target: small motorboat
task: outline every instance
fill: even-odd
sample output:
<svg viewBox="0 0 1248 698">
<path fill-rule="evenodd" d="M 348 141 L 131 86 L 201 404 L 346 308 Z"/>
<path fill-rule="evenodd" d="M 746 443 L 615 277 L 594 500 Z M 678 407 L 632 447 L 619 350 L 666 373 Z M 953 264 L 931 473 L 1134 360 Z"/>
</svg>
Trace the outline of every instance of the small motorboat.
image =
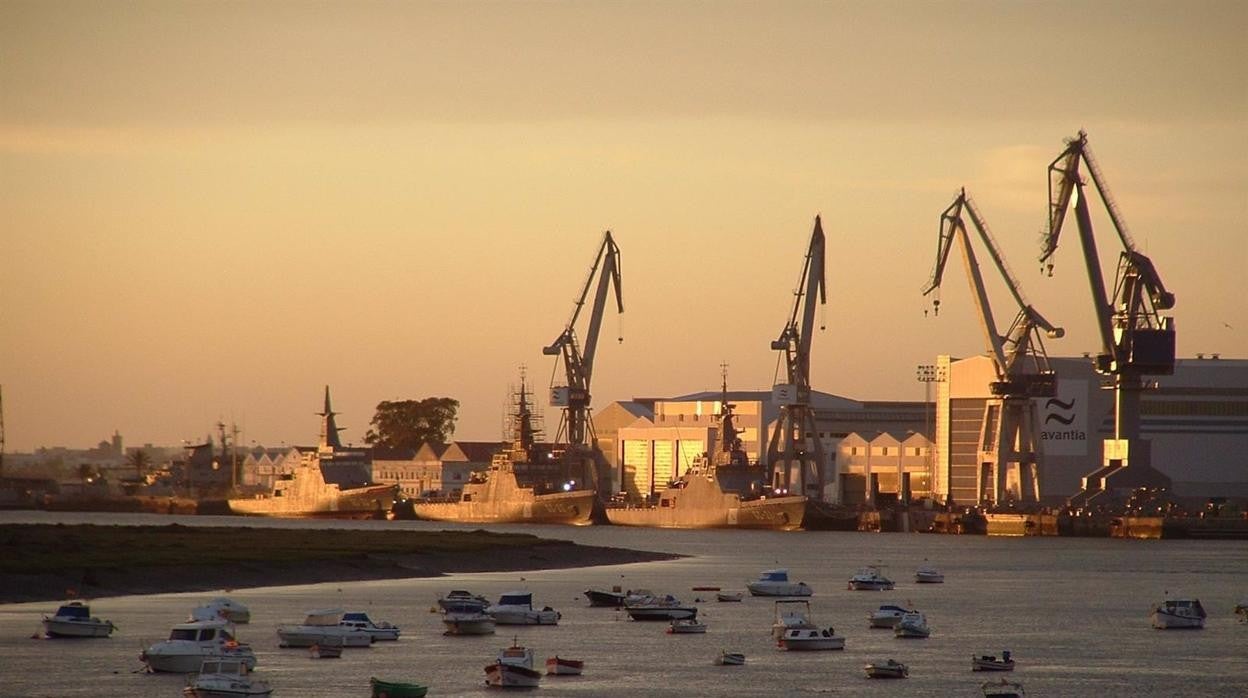
<svg viewBox="0 0 1248 698">
<path fill-rule="evenodd" d="M 743 592 L 733 592 L 729 593 L 725 592 L 720 592 L 715 595 L 718 602 L 741 602 L 744 596 Z"/>
<path fill-rule="evenodd" d="M 866 664 L 864 668 L 868 678 L 877 679 L 900 678 L 908 678 L 908 667 L 904 664 L 890 658 L 885 660 L 879 660 Z"/>
<path fill-rule="evenodd" d="M 547 658 L 546 663 L 546 675 L 559 675 L 563 676 L 576 675 L 580 675 L 583 673 L 584 663 L 582 660 L 575 660 L 560 657 L 556 656 Z"/>
<path fill-rule="evenodd" d="M 909 610 L 899 606 L 893 605 L 881 605 L 878 609 L 870 614 L 869 621 L 871 628 L 882 628 L 893 629 L 901 619 Z"/>
<path fill-rule="evenodd" d="M 322 642 L 312 645 L 309 649 L 309 655 L 314 659 L 337 658 L 341 657 L 343 649 L 341 638 L 325 637 Z"/>
<path fill-rule="evenodd" d="M 591 607 L 610 607 L 619 608 L 623 606 L 628 596 L 632 593 L 631 590 L 627 592 L 623 591 L 621 586 L 613 586 L 611 590 L 605 590 L 593 588 L 588 589 L 583 593 L 589 601 Z"/>
<path fill-rule="evenodd" d="M 696 618 L 698 610 L 696 606 L 685 604 L 672 595 L 652 595 L 641 599 L 627 602 L 624 608 L 631 619 L 639 621 L 667 621 Z"/>
<path fill-rule="evenodd" d="M 370 683 L 372 698 L 422 698 L 427 695 L 428 688 L 420 684 L 405 682 L 385 681 L 372 676 Z"/>
<path fill-rule="evenodd" d="M 793 629 L 787 630 L 777 643 L 779 647 L 786 650 L 799 651 L 843 650 L 845 646 L 845 637 L 835 635 L 834 629 L 830 627 L 822 630 L 812 629 Z"/>
<path fill-rule="evenodd" d="M 915 571 L 915 583 L 944 583 L 944 575 L 934 567 L 926 562 Z"/>
<path fill-rule="evenodd" d="M 692 618 L 672 620 L 666 631 L 669 634 L 705 634 L 708 626 Z"/>
<path fill-rule="evenodd" d="M 349 648 L 359 648 L 370 647 L 373 642 L 373 636 L 368 632 L 356 628 L 342 625 L 343 611 L 338 609 L 308 611 L 302 624 L 287 624 L 278 626 L 279 646 L 284 648 L 295 647 L 310 647 L 315 644 L 325 644 L 326 638 L 338 638 L 342 647 Z"/>
<path fill-rule="evenodd" d="M 745 654 L 738 652 L 722 651 L 715 663 L 718 665 L 733 666 L 745 665 Z"/>
<path fill-rule="evenodd" d="M 447 612 L 443 617 L 442 621 L 446 627 L 445 635 L 485 635 L 494 634 L 496 624 L 493 617 L 482 612 L 463 613 L 455 612 Z"/>
<path fill-rule="evenodd" d="M 541 673 L 533 668 L 533 649 L 518 645 L 518 639 L 513 639 L 513 644 L 500 652 L 495 662 L 485 667 L 487 685 L 498 687 L 537 687 L 540 683 Z"/>
<path fill-rule="evenodd" d="M 1013 682 L 1007 680 L 1003 678 L 999 681 L 989 681 L 981 685 L 982 694 L 987 698 L 1025 698 L 1025 693 L 1021 683 Z"/>
<path fill-rule="evenodd" d="M 274 690 L 264 680 L 256 679 L 251 676 L 247 662 L 237 659 L 206 659 L 202 663 L 198 674 L 189 678 L 182 694 L 188 698 L 244 698 L 254 696 L 270 696 Z"/>
<path fill-rule="evenodd" d="M 364 612 L 348 612 L 343 614 L 339 626 L 350 628 L 367 633 L 371 636 L 374 641 L 397 641 L 401 632 L 399 628 L 387 622 L 375 622 Z"/>
<path fill-rule="evenodd" d="M 908 611 L 902 617 L 894 628 L 895 636 L 899 638 L 905 638 L 920 639 L 929 637 L 930 630 L 925 617 L 921 612 L 915 611 Z"/>
<path fill-rule="evenodd" d="M 548 606 L 541 609 L 534 608 L 532 601 L 532 593 L 525 591 L 516 591 L 503 594 L 497 603 L 486 608 L 485 612 L 494 618 L 495 623 L 499 625 L 556 625 L 561 617 L 560 613 Z"/>
<path fill-rule="evenodd" d="M 222 619 L 234 624 L 247 624 L 250 620 L 250 610 L 246 605 L 226 597 L 215 597 L 206 603 L 192 609 L 188 621 Z"/>
<path fill-rule="evenodd" d="M 188 674 L 200 671 L 203 661 L 211 659 L 238 660 L 246 664 L 248 669 L 254 669 L 256 662 L 255 654 L 249 645 L 237 642 L 223 620 L 189 622 L 173 626 L 169 639 L 151 645 L 140 654 L 140 658 L 148 667 L 150 671 Z"/>
<path fill-rule="evenodd" d="M 790 582 L 787 568 L 766 570 L 761 573 L 759 579 L 747 583 L 747 590 L 754 596 L 807 597 L 813 595 L 813 590 L 804 582 Z"/>
<path fill-rule="evenodd" d="M 810 602 L 803 600 L 790 599 L 775 601 L 775 617 L 772 628 L 773 640 L 780 641 L 787 631 L 795 629 L 812 630 L 818 629 L 811 620 Z"/>
<path fill-rule="evenodd" d="M 1198 599 L 1171 599 L 1167 598 L 1153 609 L 1150 615 L 1151 625 L 1157 629 L 1204 629 L 1206 613 Z"/>
<path fill-rule="evenodd" d="M 80 601 L 73 601 L 59 607 L 55 614 L 43 617 L 42 622 L 46 636 L 50 638 L 95 638 L 108 637 L 116 628 L 110 621 L 91 616 L 89 606 Z"/>
<path fill-rule="evenodd" d="M 880 567 L 876 566 L 868 566 L 861 569 L 849 579 L 848 584 L 848 590 L 859 590 L 874 591 L 893 590 L 895 586 L 894 582 L 884 576 Z"/>
<path fill-rule="evenodd" d="M 1004 650 L 1000 659 L 994 655 L 978 655 L 972 657 L 972 671 L 1014 671 L 1014 661 L 1009 650 Z"/>
<path fill-rule="evenodd" d="M 438 599 L 437 604 L 445 612 L 467 613 L 484 611 L 490 604 L 489 600 L 482 596 L 473 594 L 465 590 L 453 590 L 445 596 Z"/>
</svg>

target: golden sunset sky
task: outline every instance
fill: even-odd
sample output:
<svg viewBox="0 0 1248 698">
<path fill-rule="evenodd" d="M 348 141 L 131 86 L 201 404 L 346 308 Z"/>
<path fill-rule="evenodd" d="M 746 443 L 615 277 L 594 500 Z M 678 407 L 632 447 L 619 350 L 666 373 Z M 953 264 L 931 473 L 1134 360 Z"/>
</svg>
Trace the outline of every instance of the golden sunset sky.
<svg viewBox="0 0 1248 698">
<path fill-rule="evenodd" d="M 828 237 L 826 330 L 814 338 L 812 380 L 818 390 L 869 400 L 923 400 L 914 365 L 984 350 L 960 261 L 951 261 L 939 319 L 920 293 L 934 262 L 939 214 L 965 185 L 985 215 L 1031 301 L 1068 335 L 1046 345 L 1052 356 L 1099 350 L 1081 254 L 1073 228 L 1064 235 L 1052 279 L 1036 263 L 1047 207 L 1046 166 L 1083 127 L 1133 235 L 1175 294 L 1179 352 L 1248 356 L 1248 2 L 1208 2 L 18 2 L 3 0 L 0 9 L 0 372 L 9 451 L 55 445 L 90 446 L 119 429 L 131 445 L 201 439 L 218 419 L 240 423 L 246 442 L 314 444 L 323 385 L 330 384 L 346 440 L 359 442 L 379 400 L 451 395 L 462 402 L 458 439 L 497 440 L 508 387 L 523 363 L 542 394 L 554 366 L 540 351 L 565 325 L 604 231 L 611 229 L 622 251 L 625 315 L 606 318 L 595 368 L 594 403 L 718 388 L 721 361 L 735 389 L 767 389 L 775 382 L 777 357 L 769 348 L 788 318 L 813 219 L 821 212 Z M 1111 278 L 1120 247 L 1103 215 L 1096 218 L 1101 256 Z M 1003 326 L 1015 312 L 997 283 L 992 298 Z"/>
</svg>

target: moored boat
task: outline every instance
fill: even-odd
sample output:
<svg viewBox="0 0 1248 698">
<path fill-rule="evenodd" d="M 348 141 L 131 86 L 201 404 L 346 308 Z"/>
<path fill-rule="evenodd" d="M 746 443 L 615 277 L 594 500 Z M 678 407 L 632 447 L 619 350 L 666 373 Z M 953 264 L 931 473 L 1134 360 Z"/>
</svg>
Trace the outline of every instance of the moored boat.
<svg viewBox="0 0 1248 698">
<path fill-rule="evenodd" d="M 798 651 L 843 650 L 845 646 L 845 637 L 835 635 L 834 629 L 830 627 L 824 630 L 795 628 L 786 631 L 778 641 L 778 646 L 784 650 Z"/>
<path fill-rule="evenodd" d="M 252 677 L 246 662 L 236 658 L 215 658 L 203 660 L 198 674 L 188 678 L 188 682 L 183 691 L 183 695 L 188 698 L 246 698 L 256 696 L 270 696 L 273 690 L 266 681 Z"/>
<path fill-rule="evenodd" d="M 493 617 L 483 612 L 462 613 L 458 612 L 447 612 L 443 617 L 442 621 L 446 627 L 445 635 L 481 635 L 494 634 L 496 624 Z"/>
<path fill-rule="evenodd" d="M 91 616 L 89 606 L 80 601 L 72 601 L 59 607 L 53 615 L 43 617 L 42 622 L 46 636 L 50 638 L 95 638 L 108 637 L 116 629 L 111 621 Z"/>
<path fill-rule="evenodd" d="M 704 634 L 707 630 L 707 626 L 693 618 L 686 618 L 684 619 L 672 620 L 666 632 L 669 634 Z"/>
<path fill-rule="evenodd" d="M 222 619 L 232 624 L 247 624 L 250 620 L 250 610 L 246 605 L 227 597 L 215 597 L 206 603 L 192 609 L 189 621 Z"/>
<path fill-rule="evenodd" d="M 532 602 L 532 593 L 525 591 L 515 591 L 502 594 L 497 603 L 487 608 L 485 612 L 493 618 L 498 625 L 556 625 L 561 617 L 560 613 L 548 606 L 541 609 L 534 609 Z"/>
<path fill-rule="evenodd" d="M 998 681 L 992 681 L 986 682 L 981 685 L 981 690 L 985 698 L 1025 698 L 1025 693 L 1021 683 L 1008 681 L 1004 678 Z"/>
<path fill-rule="evenodd" d="M 1198 599 L 1177 598 L 1173 599 L 1168 598 L 1154 607 L 1150 615 L 1151 625 L 1157 629 L 1203 629 L 1207 615 Z"/>
<path fill-rule="evenodd" d="M 876 679 L 895 678 L 908 678 L 908 668 L 905 664 L 890 658 L 885 660 L 877 660 L 865 665 L 864 669 L 868 678 Z"/>
<path fill-rule="evenodd" d="M 725 592 L 720 592 L 715 595 L 718 602 L 741 602 L 744 596 L 743 592 L 733 592 L 729 593 Z"/>
<path fill-rule="evenodd" d="M 464 590 L 453 590 L 445 596 L 438 599 L 437 604 L 444 611 L 449 612 L 464 613 L 483 612 L 490 604 L 489 600 L 480 595 L 476 595 Z"/>
<path fill-rule="evenodd" d="M 920 639 L 929 637 L 931 632 L 926 620 L 925 615 L 920 612 L 914 610 L 905 612 L 894 628 L 895 636 L 899 638 Z"/>
<path fill-rule="evenodd" d="M 925 563 L 916 570 L 915 575 L 915 583 L 944 583 L 944 575 L 934 567 Z"/>
<path fill-rule="evenodd" d="M 518 645 L 518 641 L 513 641 L 512 645 L 500 652 L 495 662 L 485 667 L 486 683 L 491 686 L 500 687 L 535 687 L 539 685 L 542 674 L 533 668 L 533 649 Z"/>
<path fill-rule="evenodd" d="M 671 595 L 652 595 L 639 600 L 626 603 L 625 610 L 632 619 L 638 621 L 669 621 L 697 617 L 698 610 L 696 606 L 688 605 Z"/>
<path fill-rule="evenodd" d="M 870 628 L 882 628 L 893 629 L 901 619 L 909 610 L 897 605 L 881 605 L 878 609 L 870 614 L 869 619 Z"/>
<path fill-rule="evenodd" d="M 168 639 L 154 644 L 142 651 L 140 658 L 150 671 L 187 674 L 199 672 L 205 659 L 234 659 L 245 663 L 248 669 L 254 669 L 256 662 L 255 654 L 249 645 L 236 641 L 224 620 L 212 620 L 174 625 Z"/>
<path fill-rule="evenodd" d="M 427 695 L 428 688 L 421 684 L 406 682 L 386 681 L 371 676 L 370 685 L 372 698 L 422 698 Z"/>
<path fill-rule="evenodd" d="M 310 647 L 316 644 L 325 644 L 326 638 L 334 638 L 340 640 L 341 646 L 348 648 L 370 647 L 374 639 L 370 633 L 356 628 L 341 625 L 343 611 L 339 609 L 313 610 L 307 613 L 303 623 L 278 625 L 279 647 Z"/>
<path fill-rule="evenodd" d="M 882 591 L 895 589 L 895 583 L 883 575 L 881 568 L 877 566 L 867 566 L 857 571 L 848 581 L 848 590 Z"/>
<path fill-rule="evenodd" d="M 793 597 L 807 597 L 813 595 L 813 590 L 804 582 L 790 582 L 788 572 L 785 567 L 763 571 L 758 579 L 747 583 L 747 590 L 754 596 Z"/>
<path fill-rule="evenodd" d="M 972 671 L 1013 671 L 1015 663 L 1009 650 L 1004 650 L 1000 658 L 994 655 L 978 655 L 972 656 Z"/>
<path fill-rule="evenodd" d="M 581 660 L 575 660 L 557 656 L 546 658 L 546 675 L 560 675 L 564 676 L 571 675 L 582 675 L 585 663 Z"/>
<path fill-rule="evenodd" d="M 639 599 L 650 594 L 650 592 L 641 590 L 629 590 L 625 591 L 619 586 L 615 586 L 610 590 L 591 588 L 586 590 L 584 594 L 589 601 L 591 607 L 607 607 L 622 608 L 630 598 Z"/>
<path fill-rule="evenodd" d="M 798 629 L 809 630 L 817 629 L 811 619 L 810 603 L 805 600 L 789 599 L 775 601 L 775 615 L 772 630 L 773 639 L 778 641 L 790 630 Z"/>
<path fill-rule="evenodd" d="M 384 621 L 376 622 L 371 619 L 366 612 L 348 612 L 343 614 L 342 618 L 339 623 L 340 626 L 369 634 L 374 641 L 397 641 L 400 635 L 400 628 Z"/>
<path fill-rule="evenodd" d="M 719 665 L 732 666 L 745 665 L 745 654 L 738 652 L 725 651 L 721 652 L 715 663 Z"/>
</svg>

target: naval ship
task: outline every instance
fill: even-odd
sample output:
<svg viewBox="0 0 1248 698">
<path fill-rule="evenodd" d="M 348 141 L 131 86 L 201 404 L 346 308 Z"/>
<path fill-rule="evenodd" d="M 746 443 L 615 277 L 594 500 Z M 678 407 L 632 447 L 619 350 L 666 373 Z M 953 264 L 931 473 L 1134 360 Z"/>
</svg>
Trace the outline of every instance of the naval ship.
<svg viewBox="0 0 1248 698">
<path fill-rule="evenodd" d="M 528 406 L 528 394 L 522 377 L 513 412 L 510 416 L 511 438 L 506 448 L 493 456 L 488 470 L 474 474 L 464 486 L 458 501 L 416 501 L 411 505 L 417 519 L 471 523 L 535 523 L 585 525 L 590 524 L 598 494 L 592 489 L 573 489 L 574 483 L 563 484 L 557 474 L 563 470 L 554 453 L 537 448 L 532 414 Z"/>
<path fill-rule="evenodd" d="M 733 421 L 733 406 L 727 402 L 726 384 L 719 422 L 719 450 L 712 455 L 705 454 L 695 459 L 689 470 L 660 494 L 657 504 L 645 506 L 615 506 L 606 508 L 606 516 L 613 525 L 670 528 L 742 528 L 792 530 L 801 528 L 807 504 L 806 496 L 771 496 L 767 487 L 767 472 L 762 466 L 750 464 Z"/>
</svg>

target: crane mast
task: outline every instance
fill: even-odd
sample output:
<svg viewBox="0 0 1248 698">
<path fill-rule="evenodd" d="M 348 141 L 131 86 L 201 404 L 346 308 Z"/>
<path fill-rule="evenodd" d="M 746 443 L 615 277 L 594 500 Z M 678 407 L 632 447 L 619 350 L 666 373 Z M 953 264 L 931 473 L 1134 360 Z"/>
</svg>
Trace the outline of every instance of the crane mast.
<svg viewBox="0 0 1248 698">
<path fill-rule="evenodd" d="M 769 442 L 767 461 L 771 470 L 772 488 L 791 492 L 793 471 L 797 471 L 800 494 L 821 500 L 824 490 L 824 454 L 810 401 L 810 350 L 812 342 L 816 304 L 826 304 L 825 259 L 825 239 L 820 219 L 817 215 L 797 288 L 793 308 L 787 324 L 777 339 L 771 342 L 772 349 L 783 353 L 787 383 L 776 385 L 773 391 L 773 399 L 780 404 L 780 415 Z"/>
<path fill-rule="evenodd" d="M 556 435 L 556 443 L 565 437 L 568 448 L 564 455 L 568 465 L 579 462 L 584 471 L 585 482 L 597 490 L 600 474 L 599 469 L 605 462 L 594 438 L 590 407 L 591 398 L 590 387 L 599 332 L 607 300 L 609 287 L 613 287 L 618 313 L 623 311 L 619 250 L 613 239 L 610 231 L 606 231 L 595 260 L 576 303 L 571 317 L 564 329 L 550 345 L 543 348 L 543 355 L 560 356 L 565 369 L 565 385 L 552 385 L 550 405 L 564 408 Z M 596 276 L 598 281 L 593 299 L 583 350 L 578 342 L 575 326 L 584 307 Z"/>
<path fill-rule="evenodd" d="M 1083 491 L 1070 500 L 1072 504 L 1082 504 L 1111 488 L 1116 487 L 1169 486 L 1169 478 L 1152 468 L 1150 442 L 1141 438 L 1140 407 L 1148 375 L 1169 375 L 1174 373 L 1176 340 L 1173 318 L 1159 314 L 1174 307 L 1175 295 L 1167 290 L 1151 260 L 1137 249 L 1087 143 L 1087 133 L 1081 130 L 1077 137 L 1068 140 L 1066 149 L 1049 165 L 1049 227 L 1042 241 L 1040 262 L 1052 277 L 1053 258 L 1072 199 L 1102 348 L 1095 360 L 1095 371 L 1108 377 L 1114 394 L 1114 438 L 1104 440 L 1101 468 L 1083 478 Z M 1122 244 L 1112 296 L 1106 285 L 1099 260 L 1081 166 L 1085 167 Z"/>
<path fill-rule="evenodd" d="M 1033 397 L 1051 397 L 1056 394 L 1055 374 L 1050 367 L 1038 332 L 1043 331 L 1051 338 L 1060 338 L 1065 332 L 1047 320 L 1027 301 L 1016 278 L 1010 270 L 989 228 L 968 194 L 964 188 L 941 216 L 936 264 L 923 296 L 939 291 L 949 255 L 956 242 L 960 244 L 964 264 L 996 378 L 990 386 L 992 397 L 986 402 L 981 426 L 978 453 L 978 489 L 981 500 L 996 505 L 1010 499 L 1035 502 L 1039 500 L 1039 453 L 1036 430 L 1037 420 Z M 970 220 L 1019 308 L 1019 312 L 1005 335 L 999 334 L 980 269 L 963 215 Z M 939 315 L 940 301 L 938 295 L 933 300 L 935 314 Z"/>
</svg>

